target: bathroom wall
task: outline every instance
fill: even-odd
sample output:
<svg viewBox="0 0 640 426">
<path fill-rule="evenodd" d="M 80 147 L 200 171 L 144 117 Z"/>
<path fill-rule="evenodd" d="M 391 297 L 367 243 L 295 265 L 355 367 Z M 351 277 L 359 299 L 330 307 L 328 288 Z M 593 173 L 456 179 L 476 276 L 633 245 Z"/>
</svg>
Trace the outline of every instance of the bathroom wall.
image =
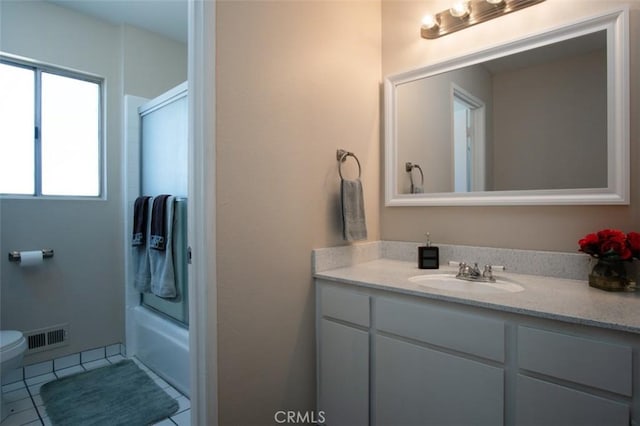
<svg viewBox="0 0 640 426">
<path fill-rule="evenodd" d="M 606 155 L 607 121 L 607 87 L 606 49 L 521 69 L 499 72 L 493 75 L 494 123 L 494 190 L 524 189 L 589 188 L 607 187 Z M 576 141 L 580 141 L 580 151 L 572 148 Z M 545 174 L 538 173 L 543 163 L 545 168 Z M 526 81 L 537 81 L 527 85 Z M 546 101 L 552 97 L 553 103 Z M 550 152 L 559 154 L 549 156 Z M 582 125 L 575 126 L 576 121 Z"/>
<path fill-rule="evenodd" d="M 419 241 L 424 232 L 429 231 L 435 242 L 484 246 L 573 252 L 577 250 L 577 240 L 587 233 L 607 227 L 616 227 L 625 231 L 640 230 L 640 194 L 637 183 L 640 176 L 640 121 L 633 119 L 639 114 L 640 83 L 636 77 L 640 69 L 640 3 L 612 0 L 549 0 L 531 7 L 435 40 L 420 39 L 419 29 L 421 17 L 447 8 L 450 2 L 445 0 L 419 1 L 404 1 L 382 0 L 382 70 L 383 76 L 422 66 L 564 24 L 625 4 L 632 6 L 630 43 L 631 127 L 631 204 L 627 206 L 543 206 L 509 207 L 385 207 L 381 206 L 381 237 L 386 240 Z M 430 173 L 426 170 L 426 179 Z"/>
<path fill-rule="evenodd" d="M 361 163 L 369 240 L 379 240 L 380 166 L 379 124 L 380 80 L 380 3 L 375 1 L 297 1 L 243 2 L 223 1 L 217 3 L 216 29 L 217 93 L 217 286 L 218 308 L 218 383 L 220 424 L 273 424 L 276 410 L 311 410 L 315 408 L 314 288 L 311 277 L 310 252 L 313 247 L 342 245 L 338 199 L 339 187 L 336 148 L 354 151 Z M 354 162 L 350 158 L 344 168 L 345 176 L 354 177 Z"/>
<path fill-rule="evenodd" d="M 105 78 L 106 112 L 106 134 L 104 154 L 106 161 L 106 198 L 102 200 L 0 199 L 0 251 L 5 254 L 0 261 L 0 322 L 3 329 L 31 330 L 64 323 L 69 323 L 69 345 L 62 348 L 30 355 L 24 362 L 30 363 L 113 343 L 124 341 L 124 303 L 122 173 L 122 96 L 124 92 L 151 98 L 186 79 L 186 46 L 133 27 L 112 25 L 42 1 L 1 2 L 0 19 L 0 50 L 35 60 L 100 75 Z M 7 261 L 6 254 L 9 250 L 46 248 L 55 249 L 55 256 L 37 269 L 27 270 Z"/>
<path fill-rule="evenodd" d="M 453 106 L 451 100 L 451 92 L 454 85 L 484 102 L 486 122 L 492 123 L 492 82 L 491 75 L 483 66 L 470 66 L 463 69 L 444 73 L 398 87 L 398 122 L 397 131 L 399 140 L 407 142 L 398 147 L 396 168 L 402 172 L 398 181 L 398 193 L 410 193 L 410 174 L 404 173 L 406 161 L 419 164 L 424 171 L 430 171 L 425 177 L 424 192 L 454 192 L 454 175 L 448 165 L 452 163 L 454 153 L 451 148 L 450 137 L 451 127 L 444 124 L 453 122 Z M 413 171 L 415 181 L 420 178 L 418 171 Z M 487 134 L 491 134 L 492 126 L 488 125 Z M 425 145 L 429 146 L 428 150 L 424 149 Z M 486 151 L 491 152 L 490 145 Z M 429 98 L 429 103 L 423 100 Z"/>
</svg>

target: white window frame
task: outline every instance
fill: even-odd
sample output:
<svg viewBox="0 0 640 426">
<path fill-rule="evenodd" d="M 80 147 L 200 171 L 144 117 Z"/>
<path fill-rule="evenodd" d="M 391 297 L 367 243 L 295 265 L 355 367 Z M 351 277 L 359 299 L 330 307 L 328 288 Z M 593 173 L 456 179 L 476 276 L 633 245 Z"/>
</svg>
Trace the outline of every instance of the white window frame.
<svg viewBox="0 0 640 426">
<path fill-rule="evenodd" d="M 105 182 L 105 166 L 104 119 L 105 82 L 104 78 L 94 75 L 43 63 L 7 54 L 0 52 L 0 63 L 21 68 L 29 69 L 34 71 L 34 89 L 35 93 L 34 112 L 34 190 L 33 194 L 0 193 L 0 198 L 19 199 L 76 199 L 81 200 L 106 199 Z M 98 85 L 99 91 L 98 126 L 98 167 L 99 189 L 97 195 L 56 195 L 42 194 L 42 177 L 41 114 L 41 95 L 42 91 L 41 78 L 43 72 L 93 83 Z"/>
</svg>

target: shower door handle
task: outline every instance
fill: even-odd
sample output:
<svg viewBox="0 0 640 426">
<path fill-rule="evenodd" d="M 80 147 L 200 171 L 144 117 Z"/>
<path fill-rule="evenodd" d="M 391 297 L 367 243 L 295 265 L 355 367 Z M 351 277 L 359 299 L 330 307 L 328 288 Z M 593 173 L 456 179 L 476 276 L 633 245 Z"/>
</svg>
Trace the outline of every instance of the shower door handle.
<svg viewBox="0 0 640 426">
<path fill-rule="evenodd" d="M 192 250 L 190 246 L 187 249 L 187 264 L 192 264 Z"/>
</svg>

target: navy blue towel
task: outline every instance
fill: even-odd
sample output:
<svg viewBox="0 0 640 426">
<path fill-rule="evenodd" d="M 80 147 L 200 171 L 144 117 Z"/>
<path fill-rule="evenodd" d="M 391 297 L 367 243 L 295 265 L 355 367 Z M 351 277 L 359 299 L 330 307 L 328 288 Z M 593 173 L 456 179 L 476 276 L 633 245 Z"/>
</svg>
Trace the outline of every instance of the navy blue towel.
<svg viewBox="0 0 640 426">
<path fill-rule="evenodd" d="M 163 251 L 166 249 L 167 234 L 165 214 L 166 216 L 166 200 L 171 195 L 163 194 L 154 198 L 152 210 L 151 226 L 149 247 L 156 250 Z"/>
<path fill-rule="evenodd" d="M 132 246 L 144 246 L 146 241 L 148 210 L 148 200 L 152 197 L 148 196 L 140 196 L 135 200 L 134 207 L 133 227 Z"/>
</svg>

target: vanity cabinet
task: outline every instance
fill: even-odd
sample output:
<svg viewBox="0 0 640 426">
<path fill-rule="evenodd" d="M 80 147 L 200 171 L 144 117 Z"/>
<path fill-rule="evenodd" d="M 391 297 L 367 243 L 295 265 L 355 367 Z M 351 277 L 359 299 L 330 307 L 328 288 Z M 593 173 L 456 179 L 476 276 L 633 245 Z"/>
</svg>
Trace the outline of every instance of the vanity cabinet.
<svg viewBox="0 0 640 426">
<path fill-rule="evenodd" d="M 318 357 L 317 361 L 318 375 L 318 411 L 323 412 L 326 424 L 334 426 L 345 425 L 369 425 L 369 319 L 369 296 L 348 290 L 325 286 L 317 289 L 317 339 Z"/>
<path fill-rule="evenodd" d="M 503 421 L 504 370 L 500 364 L 504 359 L 504 322 L 477 316 L 464 314 L 443 306 L 432 306 L 381 297 L 375 300 L 375 351 L 373 373 L 375 380 L 375 424 L 387 425 L 416 424 L 451 425 L 502 425 Z"/>
<path fill-rule="evenodd" d="M 323 410 L 327 425 L 495 425 L 551 426 L 579 425 L 618 426 L 640 425 L 640 338 L 637 334 L 563 322 L 486 308 L 402 294 L 316 279 L 317 292 L 318 410 Z"/>
</svg>

